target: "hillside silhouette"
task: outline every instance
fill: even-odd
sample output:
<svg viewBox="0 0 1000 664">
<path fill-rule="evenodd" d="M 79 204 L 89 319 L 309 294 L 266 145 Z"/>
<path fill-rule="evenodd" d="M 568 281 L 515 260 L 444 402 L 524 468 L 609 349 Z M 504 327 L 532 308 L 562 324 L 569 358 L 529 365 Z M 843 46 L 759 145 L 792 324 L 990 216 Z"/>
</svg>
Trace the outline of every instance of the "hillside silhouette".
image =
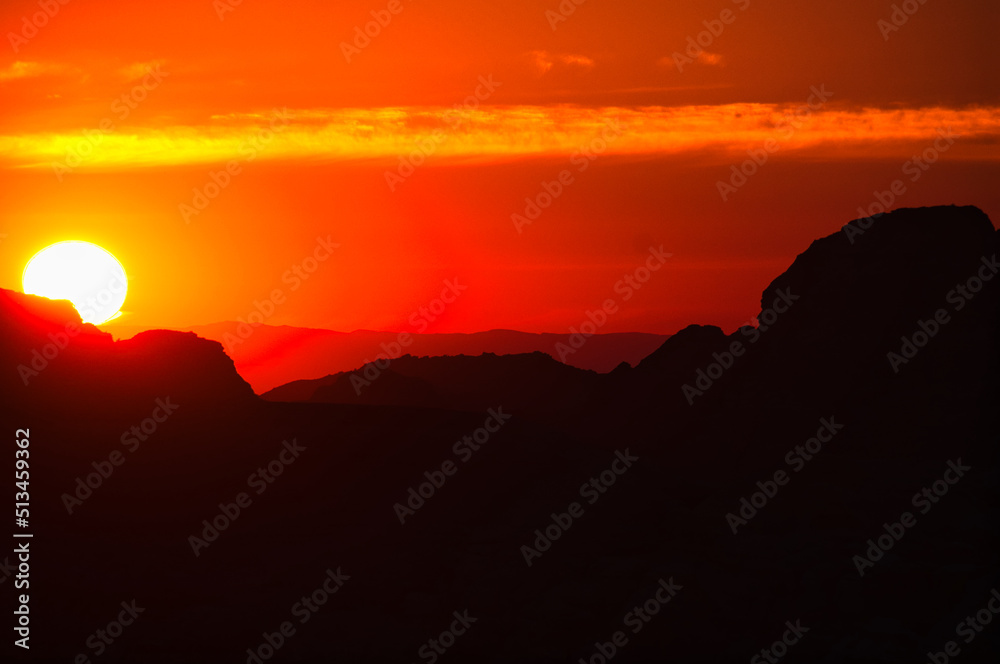
<svg viewBox="0 0 1000 664">
<path fill-rule="evenodd" d="M 506 355 L 500 356 L 489 353 L 478 356 L 415 357 L 408 355 L 392 359 L 390 363 L 370 363 L 352 372 L 344 372 L 321 379 L 294 382 L 263 394 L 262 398 L 272 401 L 307 401 L 316 403 L 415 406 L 484 413 L 489 407 L 501 404 L 523 417 L 548 420 L 567 413 L 574 414 L 588 401 L 601 381 L 598 374 L 562 364 L 546 354 L 537 352 L 530 354 Z"/>
<path fill-rule="evenodd" d="M 30 661 L 70 661 L 133 597 L 147 611 L 100 655 L 100 662 L 249 662 L 285 620 L 295 624 L 272 661 L 429 661 L 419 650 L 467 611 L 476 621 L 438 657 L 453 662 L 587 662 L 613 651 L 613 662 L 747 662 L 798 623 L 806 629 L 781 661 L 921 663 L 955 637 L 955 623 L 985 607 L 1000 579 L 997 353 L 1000 289 L 993 274 L 1000 236 L 984 213 L 973 207 L 904 209 L 858 221 L 812 244 L 762 292 L 758 325 L 727 332 L 694 324 L 672 335 L 641 361 L 604 374 L 566 366 L 543 354 L 396 358 L 358 394 L 348 372 L 287 384 L 257 398 L 219 344 L 184 332 L 149 332 L 121 342 L 87 325 L 24 383 L 22 367 L 79 317 L 68 304 L 0 291 L 0 352 L 7 428 L 31 427 L 33 547 L 32 610 L 39 626 Z M 293 617 L 293 606 L 339 569 L 350 578 L 304 623 Z M 992 625 L 961 646 L 961 662 L 991 662 L 1000 648 L 1000 630 Z M 86 498 L 73 502 L 78 484 L 117 451 L 125 458 Z M 243 492 L 252 500 L 209 542 L 204 529 Z M 176 408 L 137 444 L 129 428 L 153 416 L 165 399 Z M 291 445 L 303 447 L 270 483 L 252 479 Z M 669 586 L 671 598 L 631 626 L 625 618 Z M 867 565 L 857 561 L 887 531 L 893 544 Z M 942 483 L 945 488 L 923 513 L 912 497 Z M 421 502 L 410 492 L 436 479 L 441 481 Z M 763 506 L 742 508 L 756 492 L 767 497 Z M 811 438 L 824 441 L 818 451 L 799 453 Z M 908 510 L 916 524 L 898 526 Z M 539 540 L 553 526 L 558 537 Z"/>
<path fill-rule="evenodd" d="M 666 335 L 639 333 L 610 333 L 594 335 L 580 348 L 569 347 L 571 333 L 531 333 L 509 330 L 493 330 L 468 334 L 456 333 L 420 333 L 408 328 L 401 333 L 361 330 L 345 333 L 330 330 L 266 325 L 249 326 L 238 321 L 231 321 L 182 329 L 222 343 L 243 377 L 261 394 L 294 380 L 346 372 L 386 355 L 394 357 L 403 354 L 418 356 L 468 355 L 477 356 L 487 353 L 505 355 L 541 352 L 558 356 L 562 347 L 569 348 L 560 359 L 577 368 L 607 373 L 623 362 L 635 365 L 664 342 Z M 130 338 L 143 330 L 127 325 L 116 324 L 107 328 L 118 339 Z"/>
</svg>

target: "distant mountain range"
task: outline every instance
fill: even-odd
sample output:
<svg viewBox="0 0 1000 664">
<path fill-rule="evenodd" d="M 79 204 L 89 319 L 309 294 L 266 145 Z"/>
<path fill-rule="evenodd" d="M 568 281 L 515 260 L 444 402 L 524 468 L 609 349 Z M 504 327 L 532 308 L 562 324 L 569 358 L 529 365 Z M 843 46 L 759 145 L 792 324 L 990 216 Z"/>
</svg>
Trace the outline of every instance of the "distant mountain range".
<svg viewBox="0 0 1000 664">
<path fill-rule="evenodd" d="M 459 333 L 417 334 L 360 330 L 347 333 L 320 329 L 262 325 L 253 327 L 237 322 L 222 322 L 214 324 L 180 329 L 221 343 L 243 377 L 259 394 L 296 379 L 315 378 L 355 369 L 384 355 L 393 358 L 406 354 L 417 356 L 468 355 L 475 356 L 487 353 L 502 355 L 539 352 L 546 353 L 574 367 L 607 374 L 623 362 L 635 365 L 664 342 L 669 335 L 638 333 L 596 334 L 587 338 L 584 345 L 570 334 L 528 333 L 509 330 L 495 330 L 466 334 Z M 123 325 L 111 325 L 106 328 L 117 339 L 127 339 L 146 329 Z"/>
<path fill-rule="evenodd" d="M 808 247 L 762 294 L 760 325 L 726 334 L 717 327 L 692 325 L 671 336 L 639 362 L 604 373 L 569 367 L 542 353 L 393 359 L 387 366 L 357 366 L 323 379 L 296 381 L 256 397 L 220 344 L 180 332 L 149 332 L 119 343 L 89 325 L 69 335 L 80 319 L 67 304 L 0 291 L 0 382 L 6 431 L 30 427 L 33 543 L 32 611 L 44 636 L 32 643 L 31 661 L 71 661 L 133 599 L 147 612 L 100 656 L 100 662 L 432 661 L 538 663 L 590 661 L 720 663 L 778 660 L 824 664 L 937 662 L 951 640 L 961 649 L 961 662 L 993 662 L 1000 649 L 1000 628 L 984 626 L 970 643 L 956 636 L 955 625 L 985 608 L 1000 580 L 1000 458 L 997 445 L 1000 296 L 997 273 L 998 232 L 976 207 L 904 209 L 851 223 Z M 330 578 L 344 584 L 301 622 L 303 603 Z M 458 633 L 457 615 L 476 619 Z"/>
</svg>

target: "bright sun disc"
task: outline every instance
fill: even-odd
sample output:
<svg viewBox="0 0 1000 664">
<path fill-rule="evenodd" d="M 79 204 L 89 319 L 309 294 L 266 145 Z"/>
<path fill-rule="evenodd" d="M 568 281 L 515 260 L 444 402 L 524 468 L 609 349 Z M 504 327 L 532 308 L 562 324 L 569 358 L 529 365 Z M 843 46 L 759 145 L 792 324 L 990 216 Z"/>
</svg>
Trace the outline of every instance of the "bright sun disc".
<svg viewBox="0 0 1000 664">
<path fill-rule="evenodd" d="M 100 324 L 118 316 L 127 293 L 127 278 L 123 267 L 114 256 L 102 248 L 89 242 L 67 241 L 54 244 L 38 252 L 28 263 L 24 270 L 22 280 L 23 292 L 52 299 L 64 299 L 72 302 L 85 323 Z"/>
</svg>

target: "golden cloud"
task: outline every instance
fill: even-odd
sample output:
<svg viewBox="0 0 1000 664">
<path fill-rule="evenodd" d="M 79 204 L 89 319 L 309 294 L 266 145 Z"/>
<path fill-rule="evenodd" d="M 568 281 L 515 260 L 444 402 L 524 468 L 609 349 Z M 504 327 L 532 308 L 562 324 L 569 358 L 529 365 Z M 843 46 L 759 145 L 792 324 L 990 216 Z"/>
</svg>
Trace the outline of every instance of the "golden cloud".
<svg viewBox="0 0 1000 664">
<path fill-rule="evenodd" d="M 712 106 L 648 107 L 509 106 L 474 109 L 435 107 L 398 107 L 371 109 L 291 109 L 282 116 L 271 111 L 213 116 L 207 124 L 100 132 L 83 129 L 71 132 L 0 136 L 0 162 L 9 167 L 49 168 L 76 155 L 79 168 L 122 168 L 190 164 L 219 164 L 254 152 L 255 158 L 308 160 L 391 159 L 420 150 L 435 154 L 435 159 L 492 160 L 569 155 L 595 143 L 612 127 L 621 130 L 601 151 L 608 155 L 667 155 L 697 152 L 722 153 L 722 159 L 774 140 L 782 155 L 806 152 L 827 159 L 841 159 L 877 153 L 884 157 L 910 157 L 915 149 L 931 144 L 944 129 L 956 134 L 967 158 L 997 160 L 993 145 L 1000 137 L 1000 108 L 826 109 L 811 111 L 800 105 L 747 103 Z"/>
</svg>

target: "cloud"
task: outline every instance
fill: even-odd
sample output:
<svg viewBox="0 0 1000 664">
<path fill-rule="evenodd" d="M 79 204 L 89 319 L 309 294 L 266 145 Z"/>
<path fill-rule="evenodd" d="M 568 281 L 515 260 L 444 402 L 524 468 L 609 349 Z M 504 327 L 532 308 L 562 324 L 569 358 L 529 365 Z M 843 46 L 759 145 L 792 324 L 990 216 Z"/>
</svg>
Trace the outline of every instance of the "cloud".
<svg viewBox="0 0 1000 664">
<path fill-rule="evenodd" d="M 76 71 L 72 66 L 54 63 L 45 63 L 22 61 L 15 61 L 7 69 L 0 69 L 0 81 L 24 79 L 64 74 Z"/>
<path fill-rule="evenodd" d="M 703 51 L 698 55 L 697 60 L 699 63 L 711 66 L 724 66 L 724 57 L 720 54 L 712 53 L 705 51 Z"/>
<path fill-rule="evenodd" d="M 588 69 L 593 68 L 596 64 L 594 60 L 586 56 L 577 54 L 553 54 L 543 50 L 536 50 L 528 53 L 529 59 L 537 74 L 541 76 L 548 72 L 556 66 L 577 67 Z"/>
<path fill-rule="evenodd" d="M 706 51 L 702 51 L 694 60 L 698 63 L 707 66 L 714 66 L 725 67 L 725 59 L 723 55 Z M 677 66 L 673 56 L 665 56 L 656 61 L 659 66 L 672 68 Z"/>
<path fill-rule="evenodd" d="M 797 104 L 742 103 L 711 106 L 654 107 L 505 106 L 456 111 L 448 107 L 389 107 L 374 109 L 291 109 L 281 131 L 261 133 L 272 123 L 273 111 L 215 116 L 210 124 L 142 128 L 107 134 L 98 145 L 89 145 L 82 169 L 123 168 L 199 164 L 215 167 L 259 147 L 258 159 L 328 161 L 383 158 L 388 164 L 424 145 L 433 144 L 435 161 L 492 162 L 530 157 L 568 158 L 610 131 L 621 132 L 606 144 L 606 154 L 663 156 L 701 153 L 724 161 L 740 157 L 772 140 L 778 141 L 781 158 L 805 158 L 832 161 L 854 159 L 875 153 L 884 158 L 906 159 L 931 145 L 946 128 L 960 137 L 948 158 L 1000 160 L 994 148 L 1000 137 L 1000 108 L 824 109 L 796 117 Z M 0 135 L 0 158 L 4 166 L 50 168 L 89 140 L 83 128 L 72 132 Z"/>
<path fill-rule="evenodd" d="M 150 70 L 154 70 L 166 64 L 166 60 L 162 59 L 155 59 L 147 62 L 136 62 L 120 69 L 119 73 L 125 82 L 130 82 L 135 81 L 147 75 Z"/>
</svg>

